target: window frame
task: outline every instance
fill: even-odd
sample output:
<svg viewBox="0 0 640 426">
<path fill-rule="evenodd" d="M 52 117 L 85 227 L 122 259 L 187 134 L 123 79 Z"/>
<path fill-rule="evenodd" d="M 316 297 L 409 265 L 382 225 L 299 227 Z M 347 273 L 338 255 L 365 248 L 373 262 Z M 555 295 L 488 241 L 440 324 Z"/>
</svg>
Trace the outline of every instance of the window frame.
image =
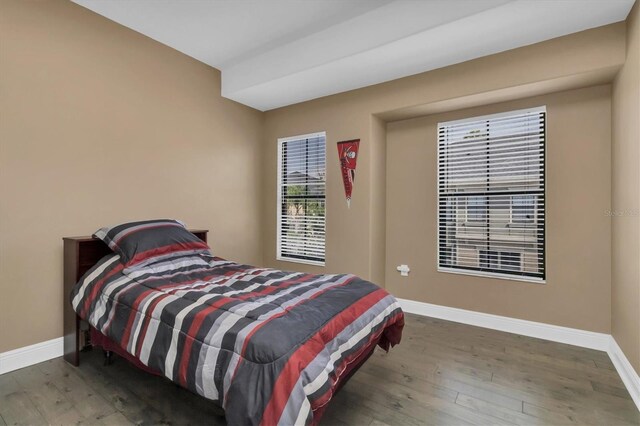
<svg viewBox="0 0 640 426">
<path fill-rule="evenodd" d="M 327 209 L 326 182 L 326 131 L 322 131 L 312 133 L 294 136 L 279 138 L 277 140 L 277 178 L 276 182 L 277 200 L 276 208 L 277 212 L 276 237 L 276 260 L 280 261 L 298 263 L 324 267 L 326 262 Z M 325 166 L 325 180 L 324 185 L 325 189 L 323 201 L 324 201 L 324 241 L 325 249 L 323 261 L 288 256 L 282 253 L 282 204 L 283 200 L 281 184 L 283 175 L 283 168 L 282 159 L 283 147 L 285 143 L 289 142 L 315 138 L 323 137 L 325 141 L 325 150 L 324 154 Z"/>
<path fill-rule="evenodd" d="M 546 183 L 547 177 L 546 154 L 548 138 L 547 129 L 547 111 L 546 104 L 542 106 L 508 111 L 442 122 L 438 122 L 436 128 L 437 133 L 436 138 L 436 165 L 435 169 L 436 177 L 437 210 L 436 235 L 436 262 L 437 272 L 508 280 L 513 281 L 520 281 L 537 284 L 546 284 L 547 275 L 546 254 L 546 227 L 547 217 L 546 206 L 547 188 Z M 544 135 L 540 157 L 542 164 L 541 178 L 543 183 L 542 200 L 542 214 L 543 220 L 542 226 L 534 214 L 533 224 L 512 223 L 512 200 L 510 200 L 509 213 L 509 222 L 506 227 L 534 228 L 543 229 L 538 233 L 539 241 L 542 247 L 539 254 L 542 267 L 542 277 L 528 276 L 497 271 L 486 271 L 463 266 L 459 267 L 453 267 L 441 266 L 441 260 L 446 256 L 455 259 L 455 253 L 441 253 L 441 213 L 443 206 L 441 202 L 440 181 L 440 140 L 439 133 L 441 128 L 448 125 L 469 123 L 492 119 L 498 119 L 520 114 L 537 112 L 544 114 L 542 131 Z M 464 226 L 472 226 L 475 222 L 467 221 L 467 206 L 465 202 Z M 534 197 L 534 212 L 537 212 L 540 207 Z M 520 252 L 520 268 L 523 269 L 523 260 L 524 254 Z M 478 261 L 480 265 L 481 249 L 478 249 Z M 450 204 L 445 202 L 444 209 L 448 209 Z M 488 193 L 474 195 L 486 197 Z M 500 260 L 500 253 L 498 249 L 498 267 Z M 447 210 L 447 215 L 452 214 Z"/>
</svg>

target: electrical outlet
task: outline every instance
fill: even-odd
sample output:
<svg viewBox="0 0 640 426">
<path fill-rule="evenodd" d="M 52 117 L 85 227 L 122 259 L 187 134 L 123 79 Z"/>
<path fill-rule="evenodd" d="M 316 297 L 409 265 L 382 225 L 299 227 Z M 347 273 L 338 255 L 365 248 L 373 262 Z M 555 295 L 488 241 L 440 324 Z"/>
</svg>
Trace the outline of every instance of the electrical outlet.
<svg viewBox="0 0 640 426">
<path fill-rule="evenodd" d="M 410 270 L 409 266 L 405 264 L 402 264 L 397 267 L 397 271 L 399 271 L 401 275 L 407 277 L 410 271 Z"/>
</svg>

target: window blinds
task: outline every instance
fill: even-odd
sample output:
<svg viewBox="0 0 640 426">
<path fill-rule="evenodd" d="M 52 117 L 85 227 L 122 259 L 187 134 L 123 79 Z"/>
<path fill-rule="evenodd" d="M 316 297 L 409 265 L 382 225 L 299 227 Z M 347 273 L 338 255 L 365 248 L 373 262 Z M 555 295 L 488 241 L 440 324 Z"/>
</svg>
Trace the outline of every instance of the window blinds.
<svg viewBox="0 0 640 426">
<path fill-rule="evenodd" d="M 438 271 L 539 281 L 545 281 L 545 130 L 546 108 L 538 108 L 442 123 L 438 124 Z"/>
<path fill-rule="evenodd" d="M 325 220 L 326 212 L 325 199 L 326 153 L 325 132 L 315 134 L 279 139 L 278 156 L 278 204 L 277 259 L 324 265 L 325 259 Z"/>
</svg>

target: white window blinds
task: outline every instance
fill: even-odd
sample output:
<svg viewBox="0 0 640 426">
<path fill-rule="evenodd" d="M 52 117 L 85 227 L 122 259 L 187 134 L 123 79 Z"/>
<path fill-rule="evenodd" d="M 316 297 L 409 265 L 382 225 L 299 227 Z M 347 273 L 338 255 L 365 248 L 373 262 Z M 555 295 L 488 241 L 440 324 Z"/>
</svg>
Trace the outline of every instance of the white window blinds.
<svg viewBox="0 0 640 426">
<path fill-rule="evenodd" d="M 545 107 L 442 123 L 438 126 L 438 271 L 529 280 L 543 282 L 545 278 Z"/>
<path fill-rule="evenodd" d="M 277 259 L 323 265 L 325 260 L 325 179 L 326 173 L 325 164 L 326 152 L 325 133 L 319 133 L 288 138 L 278 139 L 278 192 Z"/>
</svg>

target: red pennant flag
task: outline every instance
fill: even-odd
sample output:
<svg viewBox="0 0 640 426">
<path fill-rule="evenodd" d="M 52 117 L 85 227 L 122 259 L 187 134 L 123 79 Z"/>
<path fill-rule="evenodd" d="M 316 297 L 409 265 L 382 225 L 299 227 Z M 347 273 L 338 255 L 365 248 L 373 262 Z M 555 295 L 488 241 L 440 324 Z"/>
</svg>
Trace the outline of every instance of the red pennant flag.
<svg viewBox="0 0 640 426">
<path fill-rule="evenodd" d="M 354 180 L 360 139 L 355 140 L 343 141 L 337 143 L 340 163 L 346 198 L 348 207 L 350 208 L 350 204 Z"/>
</svg>

